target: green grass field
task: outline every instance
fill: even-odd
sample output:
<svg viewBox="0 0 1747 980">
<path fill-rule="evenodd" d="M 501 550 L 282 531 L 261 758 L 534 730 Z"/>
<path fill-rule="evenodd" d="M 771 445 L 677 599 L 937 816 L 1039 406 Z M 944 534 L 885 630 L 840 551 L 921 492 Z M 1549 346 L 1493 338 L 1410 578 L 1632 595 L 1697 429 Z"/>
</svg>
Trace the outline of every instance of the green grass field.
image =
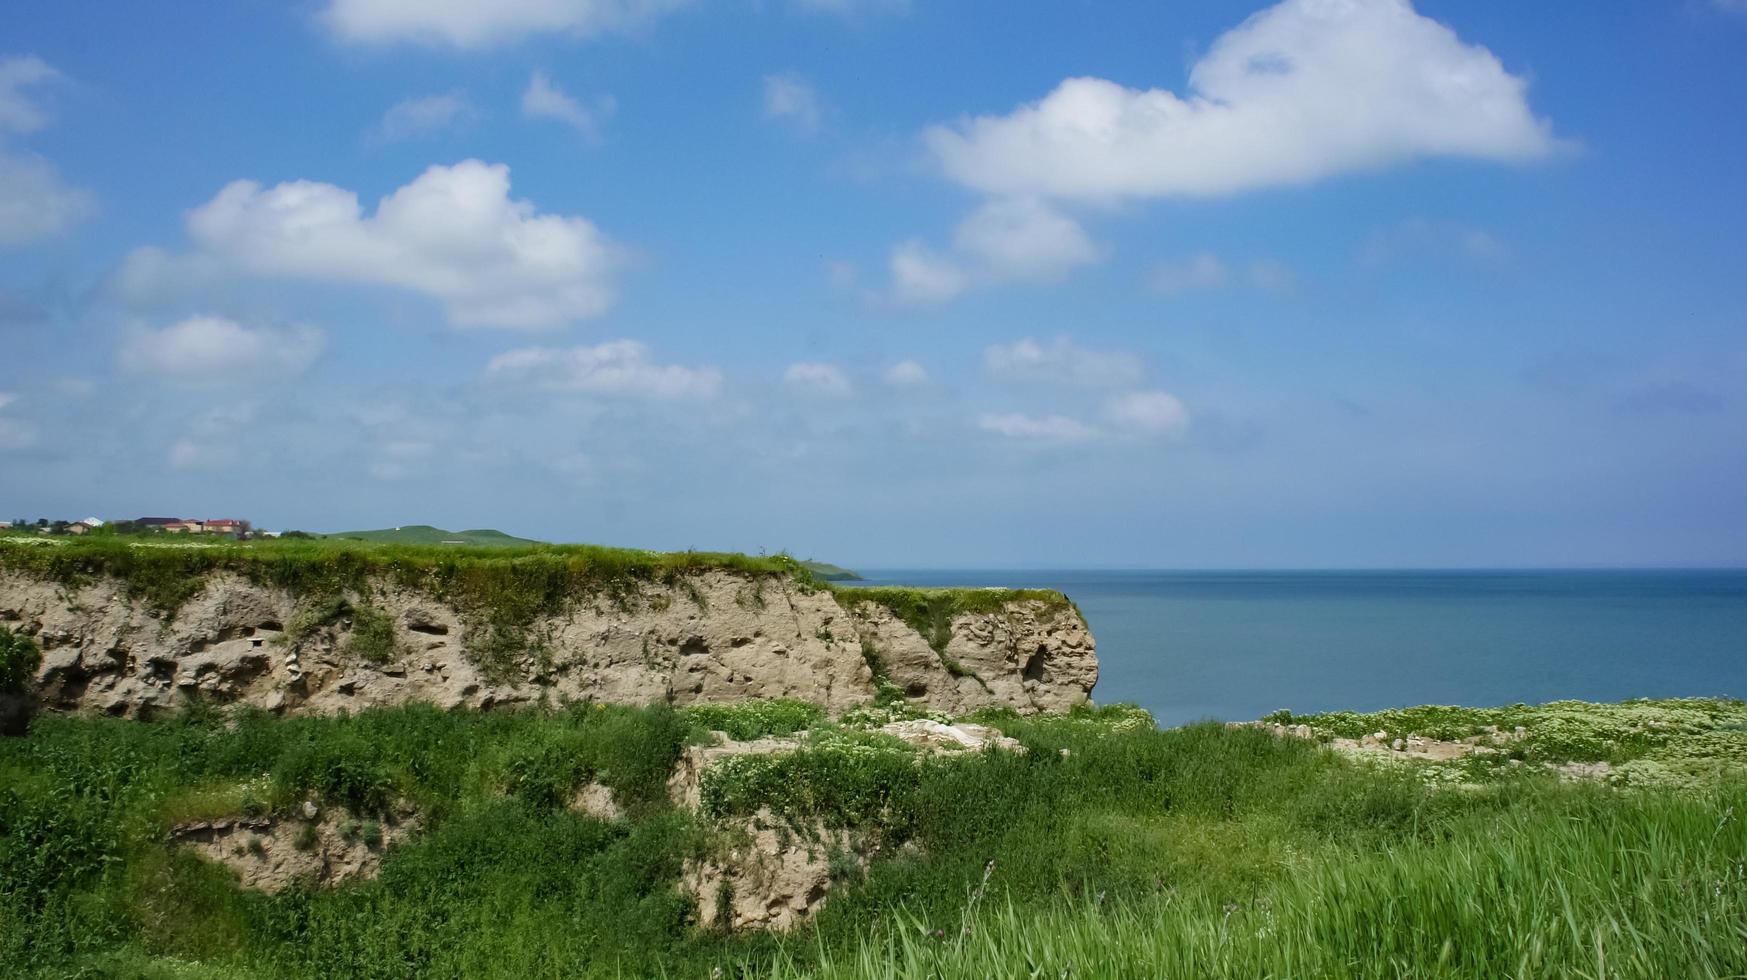
<svg viewBox="0 0 1747 980">
<path fill-rule="evenodd" d="M 413 707 L 319 720 L 198 712 L 155 723 L 42 716 L 27 737 L 0 740 L 0 975 L 182 977 L 1726 977 L 1747 975 L 1747 787 L 1739 758 L 1672 788 L 1564 781 L 1540 763 L 1478 771 L 1471 782 L 1427 777 L 1428 768 L 1349 758 L 1310 741 L 1212 725 L 1158 732 L 1144 714 L 1116 707 L 1045 718 L 983 717 L 1029 747 L 1026 753 L 903 758 L 850 727 L 832 727 L 804 705 L 759 703 L 685 711 L 596 707 L 476 714 Z M 864 875 L 850 869 L 815 923 L 787 936 L 700 931 L 676 885 L 682 863 L 721 832 L 712 817 L 770 805 L 798 822 L 856 823 L 891 844 Z M 312 796 L 366 814 L 407 799 L 426 817 L 425 833 L 388 853 L 379 879 L 324 891 L 242 892 L 222 869 L 168 847 L 164 835 L 174 821 L 221 811 L 276 813 Z M 750 770 L 718 781 L 698 815 L 668 805 L 662 783 L 683 745 L 715 727 L 747 737 L 814 727 L 810 747 L 774 771 Z M 563 801 L 589 779 L 612 786 L 629 817 L 608 823 L 567 810 Z M 1643 727 L 1658 714 L 1741 711 L 1740 702 L 1653 702 L 1596 711 Z M 1664 741 L 1663 752 L 1713 736 L 1695 730 Z"/>
</svg>

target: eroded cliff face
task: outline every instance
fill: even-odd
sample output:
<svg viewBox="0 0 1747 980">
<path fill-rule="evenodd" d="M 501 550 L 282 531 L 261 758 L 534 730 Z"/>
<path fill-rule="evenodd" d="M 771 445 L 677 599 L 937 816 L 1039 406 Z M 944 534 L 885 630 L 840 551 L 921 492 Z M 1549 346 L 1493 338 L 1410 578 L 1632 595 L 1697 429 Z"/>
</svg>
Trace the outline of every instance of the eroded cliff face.
<svg viewBox="0 0 1747 980">
<path fill-rule="evenodd" d="M 226 571 L 209 573 L 200 592 L 169 614 L 130 594 L 123 580 L 98 574 L 73 584 L 38 579 L 16 569 L 0 569 L 0 624 L 35 637 L 44 652 L 34 694 L 44 708 L 140 717 L 178 709 L 192 701 L 247 704 L 278 713 L 324 713 L 414 702 L 474 708 L 551 700 L 591 698 L 612 703 L 697 703 L 787 696 L 819 703 L 833 713 L 874 700 L 883 680 L 929 708 L 957 714 L 985 706 L 1007 706 L 1023 712 L 1063 710 L 1085 701 L 1098 676 L 1094 640 L 1072 605 L 1023 597 L 953 617 L 941 650 L 883 605 L 771 575 L 715 570 L 692 573 L 670 584 L 642 584 L 634 594 L 575 596 L 561 613 L 535 616 L 512 647 L 488 644 L 487 625 L 444 603 L 379 576 L 364 588 L 315 600 Z"/>
</svg>

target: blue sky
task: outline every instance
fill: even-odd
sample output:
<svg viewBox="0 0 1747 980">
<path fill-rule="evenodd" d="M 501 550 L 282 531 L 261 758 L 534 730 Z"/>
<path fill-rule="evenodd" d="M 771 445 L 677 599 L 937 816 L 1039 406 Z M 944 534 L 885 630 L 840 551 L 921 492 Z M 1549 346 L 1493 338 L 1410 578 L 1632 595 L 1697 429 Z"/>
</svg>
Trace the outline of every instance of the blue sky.
<svg viewBox="0 0 1747 980">
<path fill-rule="evenodd" d="M 7 4 L 0 16 L 0 517 L 243 516 L 265 526 L 334 530 L 417 522 L 646 547 L 788 551 L 866 566 L 1290 567 L 1741 564 L 1747 544 L 1747 112 L 1747 8 L 1737 0 L 1598 5 L 1312 0 L 1248 7 L 1224 3 L 946 3 L 933 0 L 256 0 L 229 4 Z"/>
</svg>

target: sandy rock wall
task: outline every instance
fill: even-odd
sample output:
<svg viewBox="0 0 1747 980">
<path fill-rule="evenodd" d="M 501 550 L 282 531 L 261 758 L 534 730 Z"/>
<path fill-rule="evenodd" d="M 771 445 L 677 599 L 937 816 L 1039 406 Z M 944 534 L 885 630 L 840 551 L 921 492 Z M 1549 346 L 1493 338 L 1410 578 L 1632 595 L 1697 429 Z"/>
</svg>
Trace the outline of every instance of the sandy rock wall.
<svg viewBox="0 0 1747 980">
<path fill-rule="evenodd" d="M 35 693 L 43 708 L 139 716 L 178 709 L 192 700 L 247 704 L 280 713 L 325 713 L 412 702 L 475 708 L 562 698 L 637 704 L 665 701 L 673 704 L 775 697 L 804 698 L 835 712 L 871 701 L 878 691 L 869 655 L 913 701 L 956 714 L 984 706 L 1009 706 L 1024 712 L 1064 709 L 1085 701 L 1098 675 L 1094 642 L 1081 616 L 1069 605 L 1017 598 L 997 610 L 955 617 L 944 655 L 884 607 L 802 587 L 785 577 L 710 570 L 665 586 L 650 584 L 632 597 L 577 596 L 562 614 L 536 618 L 517 648 L 487 671 L 480 652 L 488 627 L 427 596 L 382 580 L 347 598 L 352 609 L 311 623 L 319 602 L 230 573 L 212 574 L 201 592 L 168 616 L 129 594 L 121 580 L 100 576 L 72 587 L 0 569 L 0 624 L 37 638 L 44 655 Z M 392 643 L 365 647 L 365 615 L 391 623 Z"/>
</svg>

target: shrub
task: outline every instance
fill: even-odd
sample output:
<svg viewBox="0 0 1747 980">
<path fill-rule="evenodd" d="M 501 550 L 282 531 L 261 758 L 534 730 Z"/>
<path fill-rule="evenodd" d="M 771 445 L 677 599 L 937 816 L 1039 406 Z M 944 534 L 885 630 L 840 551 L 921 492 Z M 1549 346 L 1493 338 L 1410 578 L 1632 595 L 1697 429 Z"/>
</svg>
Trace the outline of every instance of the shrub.
<svg viewBox="0 0 1747 980">
<path fill-rule="evenodd" d="M 29 688 L 42 661 L 40 649 L 31 637 L 0 627 L 0 694 L 13 693 L 22 693 Z"/>
<path fill-rule="evenodd" d="M 681 710 L 681 717 L 704 731 L 723 731 L 735 740 L 749 740 L 764 737 L 786 735 L 810 728 L 824 721 L 825 711 L 818 705 L 788 698 L 778 698 L 730 703 L 694 705 Z"/>
</svg>

